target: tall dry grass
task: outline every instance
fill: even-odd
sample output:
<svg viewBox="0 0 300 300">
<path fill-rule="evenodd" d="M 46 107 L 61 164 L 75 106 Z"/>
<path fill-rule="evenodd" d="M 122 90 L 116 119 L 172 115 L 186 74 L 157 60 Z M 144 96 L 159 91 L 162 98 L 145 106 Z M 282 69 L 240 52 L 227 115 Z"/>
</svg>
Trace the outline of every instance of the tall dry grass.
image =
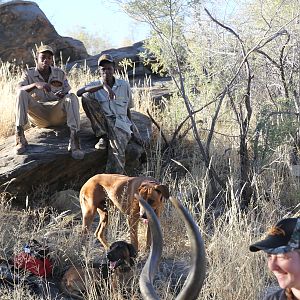
<svg viewBox="0 0 300 300">
<path fill-rule="evenodd" d="M 267 228 L 282 217 L 299 215 L 299 184 L 298 179 L 290 176 L 287 167 L 287 151 L 283 145 L 275 154 L 274 162 L 263 174 L 256 174 L 254 184 L 258 201 L 246 212 L 240 211 L 237 184 L 239 168 L 239 160 L 237 151 L 233 146 L 237 141 L 220 135 L 214 142 L 212 153 L 218 163 L 218 170 L 228 177 L 227 188 L 223 198 L 224 203 L 222 207 L 213 208 L 206 203 L 208 180 L 207 172 L 200 159 L 199 152 L 189 134 L 175 148 L 173 161 L 166 161 L 162 152 L 163 142 L 157 128 L 150 146 L 148 161 L 142 173 L 153 176 L 168 184 L 172 195 L 179 198 L 190 211 L 204 238 L 207 254 L 207 276 L 199 299 L 216 300 L 260 299 L 267 286 L 275 282 L 267 270 L 265 258 L 262 253 L 255 254 L 248 252 L 249 244 L 258 239 Z M 80 234 L 80 214 L 67 214 L 61 215 L 54 211 L 50 216 L 48 208 L 33 209 L 29 207 L 22 211 L 14 210 L 3 193 L 0 203 L 0 255 L 7 259 L 22 250 L 22 246 L 29 238 L 46 239 L 51 247 L 51 256 L 54 262 L 54 277 L 59 279 L 68 266 L 77 265 L 85 266 L 100 259 L 105 254 L 91 235 L 84 243 Z M 174 281 L 171 274 L 184 275 L 189 267 L 189 242 L 182 222 L 170 203 L 166 203 L 161 222 L 164 239 L 163 265 L 158 274 L 155 284 L 161 299 L 174 299 Z M 163 112 L 152 103 L 150 95 L 150 77 L 143 82 L 144 89 L 134 89 L 134 96 L 137 110 L 144 112 L 149 109 L 151 113 L 160 123 L 169 138 L 179 122 L 186 114 L 180 99 L 175 97 L 165 102 L 165 108 Z M 8 64 L 2 64 L 0 68 L 0 107 L 2 111 L 0 122 L 0 136 L 4 138 L 13 133 L 14 121 L 14 107 L 15 87 L 21 75 L 20 70 Z M 108 230 L 108 241 L 128 239 L 128 227 L 124 217 L 114 208 L 110 206 L 110 222 Z M 84 68 L 71 70 L 67 76 L 74 91 L 88 82 L 96 79 L 95 75 Z M 22 284 L 12 291 L 0 290 L 0 299 L 36 299 Z M 137 293 L 138 274 L 146 257 L 143 250 L 139 254 L 133 293 Z M 97 299 L 93 280 L 87 279 L 88 294 L 85 298 L 91 300 Z M 109 288 L 102 288 L 100 299 L 116 299 L 116 295 L 111 293 Z M 141 227 L 139 235 L 145 245 L 145 228 Z M 233 150 L 228 152 L 223 151 L 229 147 Z M 41 195 L 46 198 L 51 195 Z"/>
<path fill-rule="evenodd" d="M 171 190 L 174 194 L 179 191 L 182 202 L 190 211 L 204 238 L 207 252 L 208 267 L 207 276 L 199 299 L 224 299 L 228 300 L 241 299 L 259 299 L 266 287 L 274 280 L 266 270 L 266 258 L 262 253 L 256 254 L 250 253 L 248 249 L 250 243 L 257 239 L 274 221 L 282 217 L 291 215 L 287 210 L 283 209 L 278 201 L 268 201 L 261 199 L 260 208 L 254 207 L 246 214 L 240 211 L 237 199 L 232 195 L 233 190 L 228 186 L 228 203 L 221 216 L 215 218 L 210 211 L 203 208 L 201 197 L 194 202 L 191 201 L 189 190 L 199 186 L 188 178 L 183 178 L 176 187 L 171 185 Z M 20 252 L 24 243 L 29 239 L 34 238 L 40 240 L 46 239 L 51 248 L 51 256 L 54 262 L 54 277 L 59 279 L 67 268 L 72 265 L 84 267 L 94 261 L 98 261 L 106 255 L 95 241 L 92 236 L 84 243 L 80 234 L 81 219 L 76 215 L 72 214 L 62 217 L 57 213 L 52 214 L 51 219 L 44 209 L 16 211 L 6 202 L 2 201 L 0 215 L 2 221 L 0 225 L 0 255 L 7 259 Z M 164 268 L 160 270 L 155 285 L 162 299 L 174 299 L 174 287 L 170 277 L 176 273 L 179 279 L 181 274 L 185 274 L 189 266 L 189 242 L 184 229 L 184 224 L 180 221 L 176 212 L 171 205 L 167 203 L 161 222 L 164 239 L 164 248 L 162 262 Z M 110 223 L 108 229 L 108 240 L 113 241 L 122 239 L 128 240 L 128 228 L 124 217 L 111 206 L 110 210 Z M 1 290 L 0 295 L 1 299 L 25 299 L 35 299 L 33 295 L 29 296 L 25 283 L 9 293 Z M 95 292 L 94 281 L 91 279 L 86 281 L 90 292 L 86 299 L 93 300 L 98 299 Z M 107 289 L 102 289 L 103 296 L 99 299 L 118 299 Z M 135 284 L 133 288 L 133 293 L 138 293 L 137 282 L 142 263 L 136 269 Z M 139 236 L 143 246 L 145 243 L 145 228 L 141 228 Z M 138 262 L 145 262 L 145 255 L 143 249 L 138 258 Z M 299 208 L 293 212 L 299 215 Z M 199 184 L 203 180 L 199 178 Z"/>
<path fill-rule="evenodd" d="M 4 63 L 0 62 L 0 89 L 1 93 L 0 100 L 0 109 L 1 113 L 0 118 L 0 137 L 6 137 L 14 133 L 14 125 L 15 103 L 15 88 L 17 83 L 20 79 L 21 73 L 21 69 L 8 62 Z"/>
</svg>

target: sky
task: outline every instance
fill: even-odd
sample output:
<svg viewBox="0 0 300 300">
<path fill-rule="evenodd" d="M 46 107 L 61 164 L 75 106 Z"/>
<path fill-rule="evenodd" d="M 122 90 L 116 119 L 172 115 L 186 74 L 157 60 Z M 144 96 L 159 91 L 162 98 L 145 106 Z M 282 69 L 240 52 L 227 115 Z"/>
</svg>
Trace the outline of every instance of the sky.
<svg viewBox="0 0 300 300">
<path fill-rule="evenodd" d="M 117 5 L 108 0 L 86 0 L 82 1 L 66 0 L 36 0 L 36 2 L 60 35 L 63 36 L 70 36 L 70 32 L 74 32 L 78 28 L 83 28 L 88 32 L 92 34 L 98 34 L 109 40 L 114 47 L 119 47 L 124 40 L 128 39 L 134 42 L 140 41 L 146 38 L 149 33 L 149 28 L 145 25 L 136 22 L 125 14 Z"/>
</svg>

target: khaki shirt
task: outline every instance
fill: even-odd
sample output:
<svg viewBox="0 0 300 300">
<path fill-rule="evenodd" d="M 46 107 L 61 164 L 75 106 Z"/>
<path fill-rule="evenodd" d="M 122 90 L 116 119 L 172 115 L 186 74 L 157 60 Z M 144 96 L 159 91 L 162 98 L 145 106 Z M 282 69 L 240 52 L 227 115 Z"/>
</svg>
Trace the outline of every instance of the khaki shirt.
<svg viewBox="0 0 300 300">
<path fill-rule="evenodd" d="M 55 67 L 51 67 L 51 71 L 48 82 L 51 88 L 51 92 L 46 92 L 45 90 L 33 89 L 30 93 L 33 98 L 38 101 L 43 102 L 60 99 L 53 93 L 62 90 L 65 94 L 69 92 L 71 88 L 66 77 L 65 73 L 62 69 Z M 24 72 L 18 85 L 19 87 L 28 85 L 37 82 L 46 82 L 42 76 L 36 68 L 29 68 Z"/>
<path fill-rule="evenodd" d="M 127 81 L 119 79 L 115 79 L 115 83 L 112 88 L 112 89 L 116 96 L 116 98 L 112 100 L 109 99 L 109 95 L 103 88 L 93 93 L 88 93 L 88 97 L 97 100 L 100 104 L 103 111 L 106 116 L 115 118 L 115 127 L 119 128 L 129 133 L 132 132 L 130 128 L 132 124 L 128 117 L 127 113 L 127 109 L 133 108 L 132 92 L 129 84 Z M 96 81 L 88 84 L 88 86 L 93 86 L 97 85 L 102 84 L 102 81 Z"/>
</svg>

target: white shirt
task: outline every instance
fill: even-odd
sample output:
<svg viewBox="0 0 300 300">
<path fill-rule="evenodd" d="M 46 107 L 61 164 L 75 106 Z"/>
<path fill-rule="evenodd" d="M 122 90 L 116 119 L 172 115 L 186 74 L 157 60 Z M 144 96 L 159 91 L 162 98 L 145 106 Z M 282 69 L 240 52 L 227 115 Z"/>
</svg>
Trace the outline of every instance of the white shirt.
<svg viewBox="0 0 300 300">
<path fill-rule="evenodd" d="M 127 113 L 127 109 L 133 108 L 132 92 L 129 84 L 127 81 L 120 79 L 116 79 L 112 89 L 116 96 L 116 98 L 112 100 L 110 99 L 108 94 L 103 88 L 93 93 L 88 93 L 88 97 L 89 97 L 98 101 L 106 116 L 115 118 L 115 127 L 122 129 L 127 132 L 131 134 L 131 130 L 130 128 L 132 124 L 128 117 Z M 89 83 L 87 86 L 93 86 L 103 84 L 101 80 Z"/>
</svg>

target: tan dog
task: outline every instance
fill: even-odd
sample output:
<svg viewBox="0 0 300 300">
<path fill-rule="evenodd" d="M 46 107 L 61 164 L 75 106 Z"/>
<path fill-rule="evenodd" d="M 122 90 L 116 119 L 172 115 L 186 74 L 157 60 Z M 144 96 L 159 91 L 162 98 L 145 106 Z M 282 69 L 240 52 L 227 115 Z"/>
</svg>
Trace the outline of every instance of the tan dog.
<svg viewBox="0 0 300 300">
<path fill-rule="evenodd" d="M 124 175 L 114 174 L 99 174 L 90 178 L 82 187 L 80 193 L 80 203 L 82 212 L 83 222 L 82 227 L 85 232 L 89 229 L 97 211 L 100 217 L 100 221 L 95 233 L 96 236 L 107 250 L 108 244 L 104 236 L 104 231 L 108 222 L 108 212 L 106 206 L 106 198 L 108 197 L 119 210 L 128 216 L 131 242 L 136 249 L 138 249 L 137 227 L 139 218 L 147 219 L 144 209 L 134 195 L 137 194 L 143 198 L 154 210 L 157 216 L 160 217 L 163 205 L 163 198 L 169 198 L 169 191 L 167 186 L 161 184 L 151 177 L 129 177 Z M 147 234 L 147 247 L 150 247 L 150 233 L 148 227 Z"/>
<path fill-rule="evenodd" d="M 134 264 L 134 259 L 136 256 L 136 251 L 132 245 L 124 241 L 117 241 L 112 244 L 107 254 L 107 258 L 108 262 L 100 265 L 98 268 L 82 268 L 70 267 L 63 276 L 61 283 L 61 288 L 64 293 L 76 299 L 83 299 L 83 295 L 87 293 L 88 285 L 86 279 L 89 278 L 95 282 L 100 281 L 100 285 L 97 285 L 98 289 L 105 286 L 104 281 L 110 281 L 113 292 L 118 294 L 118 287 L 122 287 L 125 294 L 128 287 L 129 289 L 130 281 L 134 275 L 132 268 Z"/>
</svg>

